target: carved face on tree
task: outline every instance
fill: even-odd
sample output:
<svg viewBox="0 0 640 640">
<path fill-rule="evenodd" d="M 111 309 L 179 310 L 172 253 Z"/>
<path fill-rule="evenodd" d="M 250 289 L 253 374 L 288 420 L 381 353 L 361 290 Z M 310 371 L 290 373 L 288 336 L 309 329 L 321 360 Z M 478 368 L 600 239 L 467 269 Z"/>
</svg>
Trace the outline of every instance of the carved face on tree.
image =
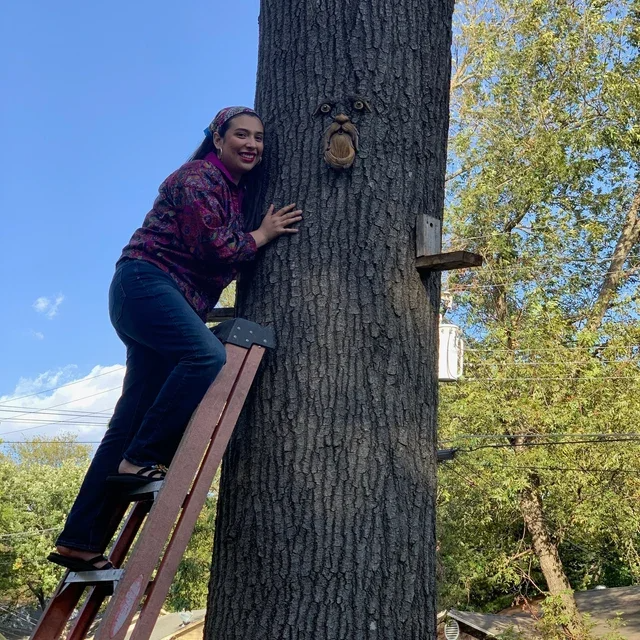
<svg viewBox="0 0 640 640">
<path fill-rule="evenodd" d="M 324 132 L 322 144 L 323 156 L 329 166 L 335 169 L 349 169 L 353 164 L 358 148 L 359 135 L 356 126 L 352 121 L 350 116 L 346 115 L 346 111 L 356 114 L 363 114 L 371 111 L 368 101 L 361 97 L 355 96 L 348 99 L 349 108 L 344 108 L 342 103 L 332 100 L 327 100 L 321 103 L 314 112 L 315 117 L 332 117 L 332 121 Z"/>
</svg>

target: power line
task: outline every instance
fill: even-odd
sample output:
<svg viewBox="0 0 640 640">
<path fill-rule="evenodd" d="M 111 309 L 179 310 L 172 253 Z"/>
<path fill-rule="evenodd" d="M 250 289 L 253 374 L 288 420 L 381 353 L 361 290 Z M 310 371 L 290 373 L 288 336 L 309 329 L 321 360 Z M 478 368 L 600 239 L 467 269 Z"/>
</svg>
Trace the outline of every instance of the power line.
<svg viewBox="0 0 640 640">
<path fill-rule="evenodd" d="M 551 229 L 543 229 L 541 228 L 535 229 L 516 226 L 513 230 L 507 231 L 493 231 L 487 234 L 475 236 L 465 236 L 452 232 L 445 232 L 445 237 L 448 239 L 454 239 L 460 241 L 467 241 L 491 238 L 502 236 L 510 236 L 521 239 L 524 237 L 513 232 L 519 232 L 526 235 L 527 239 L 533 236 L 538 237 L 543 236 L 552 238 L 557 240 L 558 236 L 558 231 Z M 610 246 L 612 246 L 614 241 L 612 241 Z"/>
<path fill-rule="evenodd" d="M 560 471 L 565 472 L 570 471 L 574 472 L 597 473 L 620 473 L 636 475 L 640 475 L 640 469 L 636 470 L 621 468 L 600 468 L 564 467 L 548 466 L 504 465 L 490 463 L 480 465 L 486 468 L 500 468 L 520 470 Z"/>
<path fill-rule="evenodd" d="M 51 419 L 23 418 L 13 418 L 5 419 L 0 416 L 0 423 L 23 423 L 32 424 L 36 423 L 51 424 L 66 424 L 80 426 L 106 426 L 108 423 L 108 419 L 104 422 L 90 422 L 86 421 L 82 422 L 77 422 L 74 420 L 69 419 L 56 421 L 52 422 Z M 82 419 L 80 415 L 77 419 L 78 420 Z"/>
<path fill-rule="evenodd" d="M 0 440 L 0 446 L 17 444 L 31 446 L 37 446 L 45 444 L 58 444 L 70 446 L 92 444 L 100 444 L 101 441 L 76 441 L 54 440 L 18 440 L 20 441 L 12 440 Z"/>
<path fill-rule="evenodd" d="M 608 344 L 602 344 L 591 346 L 567 345 L 559 345 L 558 347 L 540 348 L 529 348 L 525 349 L 515 348 L 510 349 L 505 347 L 501 348 L 486 347 L 484 348 L 465 348 L 465 351 L 482 353 L 485 352 L 504 352 L 517 354 L 520 353 L 540 353 L 553 352 L 557 353 L 559 349 L 568 350 L 584 351 L 597 350 L 606 350 L 610 349 L 619 350 L 625 349 L 627 350 L 640 348 L 640 344 L 635 343 L 631 344 L 617 346 Z"/>
<path fill-rule="evenodd" d="M 460 439 L 494 439 L 517 438 L 583 438 L 587 437 L 592 438 L 625 437 L 631 437 L 640 439 L 640 433 L 611 432 L 605 433 L 574 433 L 565 432 L 561 433 L 550 433 L 542 434 L 538 433 L 496 434 L 461 434 L 438 440 L 442 443 L 451 442 Z"/>
<path fill-rule="evenodd" d="M 600 440 L 589 439 L 585 440 L 579 440 L 548 442 L 529 442 L 514 444 L 487 444 L 467 449 L 458 449 L 460 453 L 472 452 L 483 449 L 492 448 L 517 448 L 524 447 L 547 446 L 566 446 L 578 444 L 606 444 L 614 442 L 640 442 L 640 437 L 632 436 L 633 437 L 611 438 Z"/>
<path fill-rule="evenodd" d="M 633 475 L 640 475 L 640 469 L 636 470 L 619 467 L 615 468 L 578 467 L 543 466 L 525 465 L 506 465 L 491 463 L 479 463 L 480 468 L 484 470 L 490 470 L 494 468 L 499 468 L 519 470 L 548 471 L 576 472 L 593 473 L 621 473 Z M 446 469 L 451 468 L 451 465 L 444 465 L 442 468 Z"/>
<path fill-rule="evenodd" d="M 20 396 L 13 397 L 6 401 L 0 403 L 0 407 L 4 404 L 25 398 L 37 396 L 46 393 L 78 384 L 101 377 L 108 375 L 126 368 L 124 366 L 120 366 L 110 371 L 92 376 L 86 377 L 76 381 L 57 386 L 52 388 L 41 390 L 37 392 Z"/>
<path fill-rule="evenodd" d="M 0 604 L 0 609 L 1 609 L 13 616 L 24 622 L 27 622 L 29 625 L 34 626 L 36 625 L 37 621 L 32 618 L 27 614 L 17 612 L 1 605 Z M 13 562 L 9 562 L 7 563 L 2 563 L 6 565 L 5 566 L 9 564 L 13 564 Z"/>
<path fill-rule="evenodd" d="M 43 408 L 43 411 L 78 402 L 119 389 L 121 387 L 117 387 L 97 392 L 97 393 L 70 400 L 56 405 L 51 405 L 48 407 Z M 11 421 L 15 421 L 15 418 L 19 418 L 26 415 L 31 415 L 36 412 L 28 412 L 19 413 L 17 416 L 13 416 L 14 420 L 8 420 Z M 0 412 L 4 411 L 3 407 L 0 405 Z M 60 424 L 65 421 L 59 421 Z"/>
<path fill-rule="evenodd" d="M 528 285 L 537 287 L 541 286 L 537 280 L 532 278 L 523 278 L 515 280 L 507 280 L 485 284 L 474 283 L 468 284 L 452 284 L 448 285 L 448 289 L 453 293 L 459 292 L 465 290 L 467 291 L 477 289 L 493 289 L 497 287 L 503 287 L 509 285 L 518 285 L 523 286 Z M 565 278 L 570 277 L 566 274 L 560 274 L 560 276 Z M 627 270 L 619 270 L 623 272 Z"/>
<path fill-rule="evenodd" d="M 2 405 L 0 408 L 0 413 L 8 412 L 11 413 L 24 412 L 24 415 L 35 413 L 70 415 L 71 416 L 95 416 L 102 417 L 102 414 L 108 413 L 114 409 L 109 409 L 97 411 L 71 410 L 65 409 L 60 409 L 56 411 L 48 411 L 51 407 L 40 408 L 15 405 Z M 53 405 L 57 407 L 62 405 Z"/>
<path fill-rule="evenodd" d="M 65 420 L 57 422 L 53 421 L 41 426 L 37 425 L 33 427 L 27 427 L 23 429 L 15 430 L 6 432 L 0 435 L 0 437 L 14 433 L 19 433 L 28 430 L 43 428 L 46 426 L 60 424 L 74 424 L 78 426 L 82 426 L 82 423 L 73 423 L 69 421 L 63 421 Z M 93 397 L 119 389 L 121 387 L 114 387 L 116 388 L 107 389 L 85 397 L 76 399 L 63 404 L 67 404 L 72 402 L 76 402 Z M 101 426 L 107 426 L 106 424 Z"/>
<path fill-rule="evenodd" d="M 22 537 L 40 535 L 48 532 L 57 531 L 61 528 L 57 527 L 47 529 L 39 530 L 32 530 L 28 531 L 16 532 L 8 534 L 0 534 L 0 539 L 4 539 L 18 537 Z"/>
<path fill-rule="evenodd" d="M 453 283 L 447 282 L 447 287 L 453 292 L 476 289 L 491 289 L 497 287 L 511 285 L 527 285 L 540 286 L 538 280 L 532 276 L 535 274 L 534 267 L 527 267 L 520 266 L 506 270 L 505 273 L 512 273 L 518 269 L 523 270 L 529 269 L 531 273 L 523 275 L 519 278 L 515 279 L 508 279 L 482 284 L 478 282 L 468 283 Z M 600 276 L 604 276 L 619 273 L 632 272 L 640 268 L 640 264 L 632 264 L 622 268 L 609 270 L 598 274 Z M 469 271 L 468 275 L 479 276 L 484 275 L 487 271 L 491 274 L 499 274 L 500 269 L 494 269 L 487 267 L 479 269 L 476 267 L 466 267 Z M 561 273 L 551 274 L 554 278 L 562 278 L 566 279 L 571 277 L 576 274 L 560 272 Z M 548 265 L 541 265 L 536 269 L 541 272 L 548 270 Z"/>
<path fill-rule="evenodd" d="M 566 376 L 535 376 L 533 377 L 513 377 L 507 378 L 485 377 L 480 377 L 464 378 L 457 381 L 459 385 L 465 382 L 483 382 L 487 381 L 496 382 L 537 381 L 541 380 L 581 381 L 593 381 L 595 382 L 603 380 L 639 380 L 640 376 L 580 376 L 576 377 Z"/>
<path fill-rule="evenodd" d="M 81 401 L 87 399 L 121 388 L 120 386 L 115 388 L 107 389 L 88 396 L 85 396 L 60 403 L 42 408 L 45 410 L 56 408 Z M 31 415 L 28 411 L 13 417 L 19 417 L 23 415 Z M 0 406 L 0 411 L 4 410 L 2 406 Z"/>
<path fill-rule="evenodd" d="M 546 269 L 553 267 L 559 267 L 565 265 L 580 264 L 585 265 L 594 264 L 602 264 L 611 262 L 612 258 L 595 259 L 560 259 L 552 260 L 538 259 L 536 264 L 528 264 L 524 263 L 516 264 L 512 264 L 502 267 L 494 266 L 490 264 L 486 264 L 480 268 L 476 267 L 465 267 L 465 269 L 472 270 L 468 273 L 475 275 L 481 275 L 486 272 L 495 273 L 508 273 L 523 270 L 528 270 L 532 271 Z M 640 263 L 633 263 L 623 267 L 609 270 L 605 273 L 614 273 L 636 268 L 640 266 Z M 526 260 L 526 256 L 521 259 Z"/>
<path fill-rule="evenodd" d="M 548 361 L 534 361 L 530 362 L 520 361 L 510 362 L 506 361 L 498 362 L 491 362 L 481 361 L 466 363 L 465 367 L 507 367 L 512 366 L 516 367 L 523 366 L 533 367 L 554 366 L 577 366 L 591 364 L 601 365 L 602 364 L 639 363 L 638 358 L 626 358 L 615 360 L 585 360 L 572 362 L 560 361 L 556 362 Z"/>
</svg>

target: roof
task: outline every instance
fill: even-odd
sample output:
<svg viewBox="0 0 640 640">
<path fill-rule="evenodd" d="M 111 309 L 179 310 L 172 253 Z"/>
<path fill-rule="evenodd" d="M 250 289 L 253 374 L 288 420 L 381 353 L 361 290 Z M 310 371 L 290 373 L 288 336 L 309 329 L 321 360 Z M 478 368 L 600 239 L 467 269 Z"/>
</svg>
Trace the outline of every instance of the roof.
<svg viewBox="0 0 640 640">
<path fill-rule="evenodd" d="M 535 622 L 531 617 L 524 614 L 518 614 L 510 616 L 498 614 L 487 614 L 472 612 L 467 612 L 450 609 L 448 615 L 452 618 L 474 630 L 490 636 L 496 636 L 510 629 L 521 632 L 528 638 L 541 638 L 535 631 Z"/>
<path fill-rule="evenodd" d="M 627 640 L 640 640 L 640 586 L 635 586 L 600 589 L 579 592 L 575 592 L 576 603 L 581 613 L 590 615 L 595 626 L 594 633 L 601 634 L 611 631 L 611 627 L 607 625 L 607 621 L 613 620 L 619 612 L 625 626 L 618 629 L 618 633 Z M 447 615 L 474 630 L 490 636 L 498 635 L 510 628 L 524 633 L 526 638 L 541 638 L 535 631 L 535 620 L 527 613 L 505 614 L 488 614 L 459 611 L 451 608 Z"/>
<path fill-rule="evenodd" d="M 149 640 L 161 640 L 172 636 L 187 626 L 183 621 L 179 613 L 171 613 L 163 615 L 157 620 Z M 191 617 L 189 624 L 197 623 L 204 620 L 206 609 L 190 611 Z M 127 638 L 129 638 L 134 629 L 132 627 L 127 634 Z"/>
<path fill-rule="evenodd" d="M 576 602 L 579 609 L 582 613 L 590 613 L 595 624 L 594 633 L 604 633 L 611 630 L 606 621 L 614 618 L 617 612 L 621 613 L 625 626 L 618 630 L 621 635 L 629 640 L 640 640 L 640 585 L 635 586 L 622 587 L 584 591 L 575 593 Z"/>
</svg>

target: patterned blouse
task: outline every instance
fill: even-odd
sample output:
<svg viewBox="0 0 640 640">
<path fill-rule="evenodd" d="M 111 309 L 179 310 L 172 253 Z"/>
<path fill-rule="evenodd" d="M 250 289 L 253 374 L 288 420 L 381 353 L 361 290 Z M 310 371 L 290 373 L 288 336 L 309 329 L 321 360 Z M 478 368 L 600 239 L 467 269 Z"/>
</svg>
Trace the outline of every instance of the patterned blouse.
<svg viewBox="0 0 640 640">
<path fill-rule="evenodd" d="M 121 258 L 138 259 L 150 262 L 169 274 L 176 282 L 187 300 L 203 320 L 217 302 L 222 291 L 239 273 L 239 265 L 256 257 L 257 247 L 253 236 L 243 231 L 243 219 L 241 211 L 242 189 L 234 184 L 226 168 L 213 152 L 203 159 L 186 163 L 163 182 L 152 209 L 124 249 Z"/>
</svg>

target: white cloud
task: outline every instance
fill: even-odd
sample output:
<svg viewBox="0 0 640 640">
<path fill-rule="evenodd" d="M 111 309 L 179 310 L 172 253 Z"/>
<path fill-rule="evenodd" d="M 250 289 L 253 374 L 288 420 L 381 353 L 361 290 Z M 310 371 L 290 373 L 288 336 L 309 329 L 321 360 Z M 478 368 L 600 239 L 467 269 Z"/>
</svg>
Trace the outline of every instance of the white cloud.
<svg viewBox="0 0 640 640">
<path fill-rule="evenodd" d="M 57 314 L 60 306 L 65 298 L 63 294 L 58 294 L 53 300 L 47 297 L 39 297 L 32 305 L 35 311 L 44 315 L 50 319 L 54 318 Z"/>
<path fill-rule="evenodd" d="M 71 365 L 57 371 L 46 372 L 32 379 L 20 379 L 13 392 L 0 398 L 0 440 L 24 440 L 35 436 L 42 437 L 53 436 L 65 433 L 74 433 L 79 441 L 99 441 L 102 437 L 120 393 L 125 370 L 123 365 L 96 366 L 86 376 L 78 377 L 75 366 Z"/>
<path fill-rule="evenodd" d="M 30 330 L 29 331 L 29 335 L 33 338 L 37 340 L 44 340 L 45 335 L 41 332 L 32 329 Z"/>
<path fill-rule="evenodd" d="M 37 312 L 42 313 L 46 311 L 50 304 L 50 300 L 45 297 L 40 297 L 34 302 L 33 307 Z"/>
</svg>

